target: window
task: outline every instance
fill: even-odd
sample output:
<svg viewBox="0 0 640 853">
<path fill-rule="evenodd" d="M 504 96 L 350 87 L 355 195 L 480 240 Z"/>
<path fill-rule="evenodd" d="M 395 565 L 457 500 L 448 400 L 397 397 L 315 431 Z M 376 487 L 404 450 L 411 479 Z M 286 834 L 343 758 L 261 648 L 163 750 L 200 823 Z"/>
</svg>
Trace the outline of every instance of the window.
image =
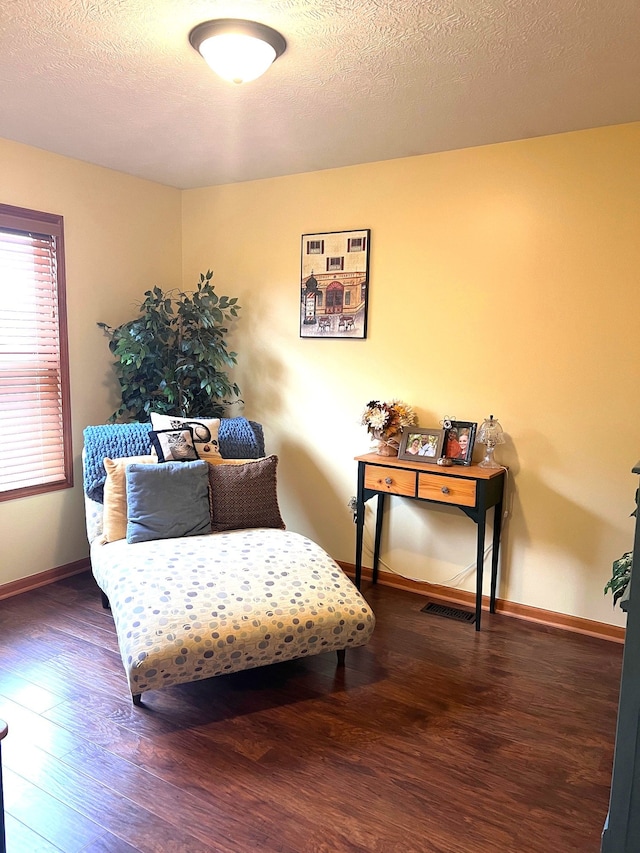
<svg viewBox="0 0 640 853">
<path fill-rule="evenodd" d="M 73 486 L 66 316 L 63 217 L 0 204 L 0 501 Z"/>
<path fill-rule="evenodd" d="M 324 240 L 308 240 L 307 243 L 307 254 L 324 254 Z"/>
<path fill-rule="evenodd" d="M 348 238 L 348 252 L 360 252 L 365 250 L 366 246 L 366 237 L 358 237 L 356 238 Z"/>
<path fill-rule="evenodd" d="M 342 271 L 344 268 L 344 257 L 327 257 L 327 272 L 334 271 Z"/>
</svg>

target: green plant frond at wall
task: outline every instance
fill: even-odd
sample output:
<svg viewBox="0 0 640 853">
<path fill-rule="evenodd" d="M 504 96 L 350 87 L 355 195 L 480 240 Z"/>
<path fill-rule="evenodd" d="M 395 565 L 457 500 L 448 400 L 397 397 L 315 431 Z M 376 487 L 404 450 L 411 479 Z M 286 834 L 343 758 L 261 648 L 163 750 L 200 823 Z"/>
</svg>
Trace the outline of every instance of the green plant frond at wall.
<svg viewBox="0 0 640 853">
<path fill-rule="evenodd" d="M 621 599 L 625 592 L 631 577 L 632 565 L 632 552 L 628 552 L 613 562 L 613 569 L 612 576 L 605 586 L 604 591 L 605 595 L 610 590 L 613 596 L 613 606 Z"/>
<path fill-rule="evenodd" d="M 605 596 L 608 591 L 612 592 L 614 606 L 624 595 L 631 579 L 631 575 L 633 566 L 633 552 L 627 552 L 613 562 L 612 572 L 612 576 L 605 586 L 604 591 Z M 631 513 L 631 517 L 636 517 L 638 509 L 640 496 L 640 489 L 637 489 L 635 495 L 636 509 Z"/>
<path fill-rule="evenodd" d="M 236 298 L 216 295 L 213 274 L 210 270 L 201 275 L 195 291 L 189 292 L 174 290 L 164 292 L 158 285 L 147 291 L 139 307 L 139 316 L 117 327 L 112 327 L 105 323 L 98 323 L 109 339 L 109 347 L 116 359 L 114 366 L 120 386 L 121 405 L 109 420 L 128 420 L 149 421 L 151 411 L 182 417 L 195 416 L 219 417 L 225 413 L 226 408 L 239 400 L 240 390 L 237 384 L 229 380 L 226 370 L 237 363 L 237 353 L 229 351 L 226 340 L 230 324 L 237 318 L 240 308 Z"/>
</svg>

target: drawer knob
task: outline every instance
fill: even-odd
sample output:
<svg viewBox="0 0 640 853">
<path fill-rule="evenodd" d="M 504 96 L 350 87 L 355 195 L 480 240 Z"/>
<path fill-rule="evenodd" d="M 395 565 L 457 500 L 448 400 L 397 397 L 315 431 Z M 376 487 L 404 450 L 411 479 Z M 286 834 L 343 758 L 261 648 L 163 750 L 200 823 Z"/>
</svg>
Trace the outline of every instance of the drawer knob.
<svg viewBox="0 0 640 853">
<path fill-rule="evenodd" d="M 450 491 L 448 486 L 443 486 L 441 490 L 444 495 L 449 494 Z"/>
<path fill-rule="evenodd" d="M 393 482 L 391 477 L 386 477 L 384 481 L 386 485 L 392 485 L 392 481 Z"/>
</svg>

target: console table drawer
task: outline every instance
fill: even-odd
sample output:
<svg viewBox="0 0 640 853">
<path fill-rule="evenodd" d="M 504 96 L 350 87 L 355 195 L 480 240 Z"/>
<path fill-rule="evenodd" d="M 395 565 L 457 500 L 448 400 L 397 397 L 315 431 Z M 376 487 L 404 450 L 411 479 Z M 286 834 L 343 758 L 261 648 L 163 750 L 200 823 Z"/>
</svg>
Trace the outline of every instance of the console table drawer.
<svg viewBox="0 0 640 853">
<path fill-rule="evenodd" d="M 416 473 L 412 471 L 374 465 L 365 465 L 364 484 L 366 489 L 386 492 L 393 494 L 414 497 L 416 496 Z"/>
<path fill-rule="evenodd" d="M 467 480 L 456 477 L 451 477 L 443 475 L 425 474 L 420 473 L 418 481 L 418 497 L 430 500 L 472 507 L 476 506 L 476 482 L 472 480 Z"/>
</svg>

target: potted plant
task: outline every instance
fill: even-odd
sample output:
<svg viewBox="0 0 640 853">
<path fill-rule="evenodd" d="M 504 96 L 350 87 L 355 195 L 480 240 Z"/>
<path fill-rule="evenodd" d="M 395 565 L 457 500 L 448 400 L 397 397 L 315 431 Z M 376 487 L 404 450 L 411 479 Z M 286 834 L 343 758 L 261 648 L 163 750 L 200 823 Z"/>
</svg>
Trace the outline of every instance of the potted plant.
<svg viewBox="0 0 640 853">
<path fill-rule="evenodd" d="M 630 581 L 633 565 L 633 552 L 630 551 L 625 553 L 613 562 L 613 568 L 611 577 L 605 586 L 604 590 L 604 594 L 611 590 L 614 605 L 624 597 Z M 636 509 L 631 513 L 631 517 L 635 517 L 637 513 L 637 508 L 640 497 L 640 490 L 636 490 Z"/>
<path fill-rule="evenodd" d="M 631 577 L 632 565 L 632 552 L 627 552 L 613 562 L 613 567 L 612 576 L 605 586 L 604 591 L 605 595 L 610 590 L 613 596 L 613 602 L 614 606 L 624 595 L 626 591 Z"/>
<path fill-rule="evenodd" d="M 158 286 L 145 292 L 137 317 L 116 327 L 98 323 L 108 336 L 110 349 L 116 358 L 115 367 L 120 386 L 121 404 L 110 420 L 128 419 L 148 422 L 151 411 L 183 417 L 207 415 L 211 417 L 221 417 L 227 406 L 239 401 L 240 388 L 228 378 L 225 368 L 237 364 L 237 353 L 228 350 L 226 339 L 228 327 L 240 310 L 237 299 L 216 295 L 211 270 L 201 275 L 195 291 L 189 292 L 174 290 L 165 292 Z"/>
</svg>

